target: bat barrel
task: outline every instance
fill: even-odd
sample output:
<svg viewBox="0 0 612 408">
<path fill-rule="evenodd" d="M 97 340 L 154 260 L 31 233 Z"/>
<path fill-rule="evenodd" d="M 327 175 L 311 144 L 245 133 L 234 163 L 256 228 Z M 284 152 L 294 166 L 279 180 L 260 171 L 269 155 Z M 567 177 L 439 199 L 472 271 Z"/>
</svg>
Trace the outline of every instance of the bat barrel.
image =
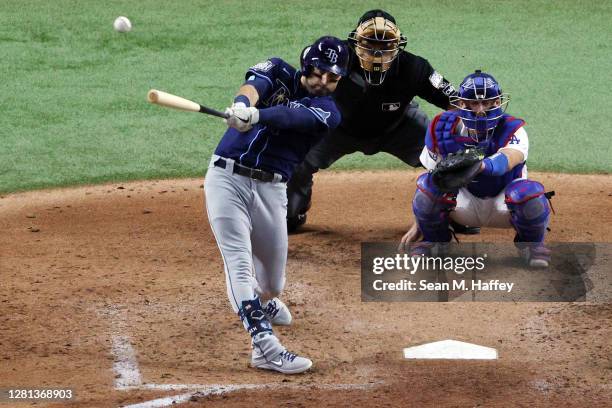
<svg viewBox="0 0 612 408">
<path fill-rule="evenodd" d="M 149 102 L 162 106 L 186 111 L 199 112 L 223 118 L 227 118 L 226 114 L 204 106 L 190 100 L 158 90 L 152 89 L 147 93 L 147 98 Z"/>
</svg>

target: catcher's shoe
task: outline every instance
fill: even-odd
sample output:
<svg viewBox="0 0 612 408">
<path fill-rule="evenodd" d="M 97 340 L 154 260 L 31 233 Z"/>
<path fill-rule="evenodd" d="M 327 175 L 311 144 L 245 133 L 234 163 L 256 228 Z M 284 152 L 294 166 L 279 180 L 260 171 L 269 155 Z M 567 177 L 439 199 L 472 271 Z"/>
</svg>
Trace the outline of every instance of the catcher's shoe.
<svg viewBox="0 0 612 408">
<path fill-rule="evenodd" d="M 274 325 L 282 325 L 287 326 L 291 324 L 292 320 L 292 316 L 287 306 L 280 299 L 276 298 L 272 298 L 265 304 L 262 307 L 266 316 L 270 322 Z"/>
<path fill-rule="evenodd" d="M 445 242 L 438 242 L 421 241 L 414 243 L 410 244 L 410 257 L 420 256 L 431 257 L 429 256 L 439 257 L 447 255 L 449 252 L 449 243 Z"/>
<path fill-rule="evenodd" d="M 411 243 L 409 247 L 409 253 L 411 257 L 415 257 L 422 256 L 428 257 L 432 255 L 432 249 L 434 244 L 430 242 L 426 241 L 418 241 L 420 242 Z"/>
<path fill-rule="evenodd" d="M 254 337 L 252 342 L 253 348 L 251 362 L 253 367 L 261 369 L 273 370 L 285 374 L 296 374 L 301 373 L 309 369 L 312 365 L 312 361 L 308 358 L 302 357 L 290 352 L 283 347 L 278 339 L 274 334 L 267 333 L 263 333 Z"/>
<path fill-rule="evenodd" d="M 480 234 L 481 230 L 480 227 L 462 225 L 452 220 L 450 220 L 450 226 L 453 231 L 455 234 L 470 235 L 476 235 Z"/>
<path fill-rule="evenodd" d="M 545 268 L 549 267 L 551 256 L 551 251 L 542 244 L 540 243 L 517 243 L 517 248 L 521 257 L 525 259 L 529 266 L 533 268 Z"/>
</svg>

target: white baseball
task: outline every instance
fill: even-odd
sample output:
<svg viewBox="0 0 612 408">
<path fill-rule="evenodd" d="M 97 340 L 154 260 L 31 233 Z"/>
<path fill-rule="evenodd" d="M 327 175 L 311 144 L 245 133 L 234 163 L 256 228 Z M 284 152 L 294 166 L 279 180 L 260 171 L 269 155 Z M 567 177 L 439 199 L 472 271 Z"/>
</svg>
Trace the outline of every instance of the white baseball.
<svg viewBox="0 0 612 408">
<path fill-rule="evenodd" d="M 131 31 L 132 27 L 132 25 L 130 21 L 127 17 L 121 16 L 120 16 L 115 19 L 113 26 L 114 28 L 117 32 L 123 33 Z"/>
</svg>

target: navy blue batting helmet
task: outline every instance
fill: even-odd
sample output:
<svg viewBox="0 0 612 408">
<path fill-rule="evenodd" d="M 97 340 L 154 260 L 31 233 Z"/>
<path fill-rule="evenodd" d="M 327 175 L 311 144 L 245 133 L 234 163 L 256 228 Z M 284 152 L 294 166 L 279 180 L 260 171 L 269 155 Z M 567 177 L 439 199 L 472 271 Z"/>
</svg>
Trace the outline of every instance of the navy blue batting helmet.
<svg viewBox="0 0 612 408">
<path fill-rule="evenodd" d="M 467 128 L 474 131 L 478 134 L 489 134 L 497 125 L 501 119 L 509 100 L 509 96 L 503 92 L 498 82 L 492 75 L 477 70 L 472 74 L 468 75 L 461 83 L 458 90 L 457 95 L 451 98 L 451 104 L 459 110 L 459 115 Z M 490 101 L 494 101 L 494 103 L 489 103 L 490 106 L 483 110 L 479 111 L 475 111 L 467 105 L 471 102 L 481 102 L 486 103 Z"/>
<path fill-rule="evenodd" d="M 322 71 L 333 73 L 340 76 L 346 76 L 348 72 L 349 58 L 349 53 L 348 48 L 344 41 L 332 36 L 324 36 L 315 41 L 314 43 L 303 50 L 301 56 L 301 70 L 307 77 L 311 73 L 313 68 L 317 68 Z"/>
</svg>

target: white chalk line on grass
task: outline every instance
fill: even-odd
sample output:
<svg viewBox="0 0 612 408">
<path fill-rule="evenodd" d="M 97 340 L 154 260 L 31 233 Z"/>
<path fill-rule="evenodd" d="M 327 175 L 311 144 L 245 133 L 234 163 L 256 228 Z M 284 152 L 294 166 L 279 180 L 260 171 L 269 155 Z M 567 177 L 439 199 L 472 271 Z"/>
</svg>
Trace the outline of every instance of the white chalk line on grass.
<svg viewBox="0 0 612 408">
<path fill-rule="evenodd" d="M 194 390 L 194 392 L 156 399 L 140 403 L 123 406 L 122 408 L 162 408 L 170 406 L 174 406 L 195 399 L 217 394 L 223 394 L 246 389 L 293 389 L 297 390 L 302 389 L 343 390 L 361 390 L 374 387 L 380 383 L 356 384 L 309 384 L 305 385 L 295 384 L 286 384 L 270 383 L 268 384 L 220 384 L 208 385 L 186 384 L 144 384 L 139 387 L 136 386 L 123 389 L 153 389 L 174 390 L 190 388 Z"/>
</svg>

